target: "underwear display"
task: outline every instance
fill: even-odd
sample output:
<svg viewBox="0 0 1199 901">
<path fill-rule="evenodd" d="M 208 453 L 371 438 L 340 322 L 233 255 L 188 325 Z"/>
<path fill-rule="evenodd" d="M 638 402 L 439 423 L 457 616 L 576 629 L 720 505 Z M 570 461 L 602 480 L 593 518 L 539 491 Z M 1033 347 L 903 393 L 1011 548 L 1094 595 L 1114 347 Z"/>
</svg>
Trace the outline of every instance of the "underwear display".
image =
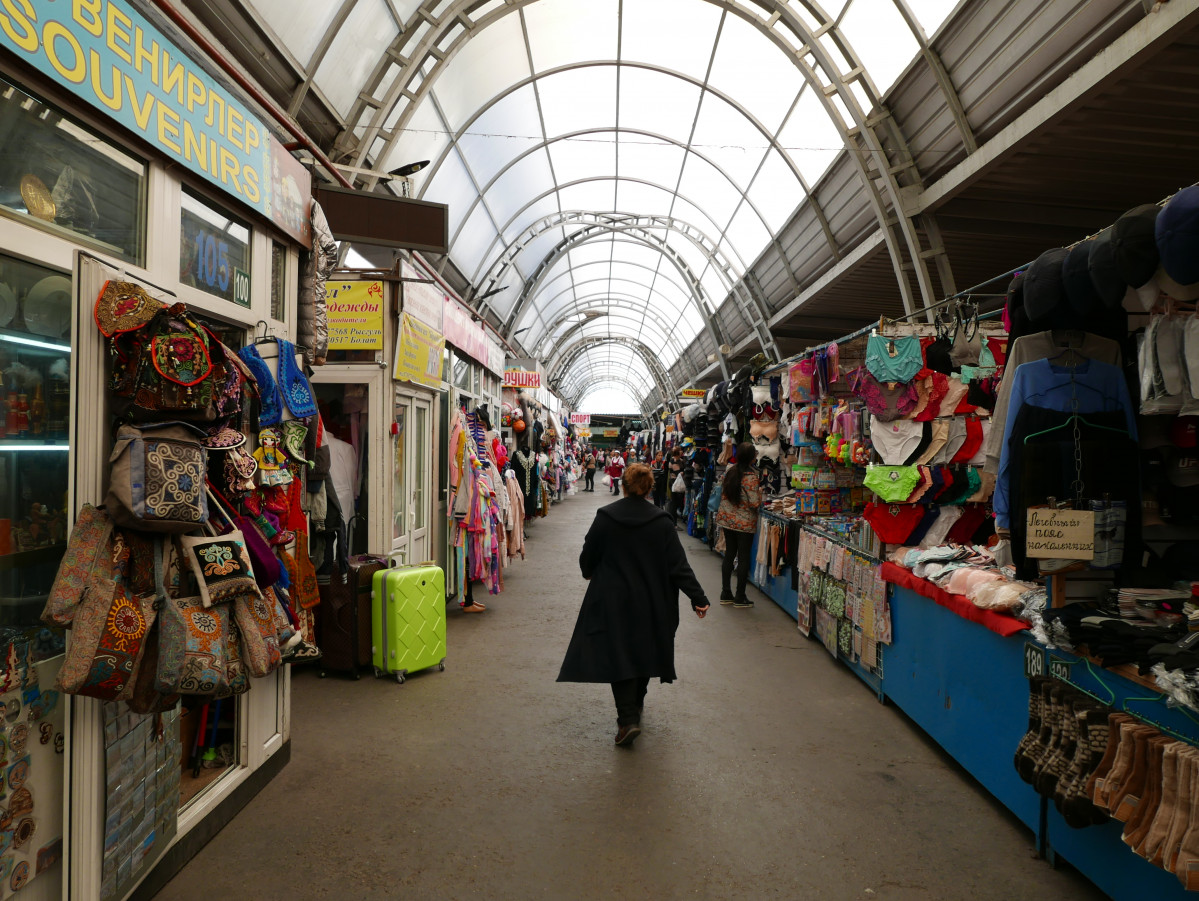
<svg viewBox="0 0 1199 901">
<path fill-rule="evenodd" d="M 925 424 L 905 419 L 883 421 L 872 415 L 870 436 L 873 447 L 883 463 L 889 465 L 904 465 L 919 449 L 924 437 Z"/>
<path fill-rule="evenodd" d="M 888 544 L 903 544 L 924 515 L 923 507 L 904 504 L 881 504 L 869 503 L 864 509 L 863 516 L 869 523 L 880 540 Z"/>
<path fill-rule="evenodd" d="M 936 420 L 930 424 L 931 428 L 931 435 L 929 444 L 923 453 L 913 462 L 918 465 L 931 463 L 937 456 L 945 445 L 949 436 L 949 422 L 945 420 Z"/>
<path fill-rule="evenodd" d="M 920 471 L 914 466 L 873 465 L 869 467 L 863 483 L 865 487 L 876 493 L 880 498 L 889 503 L 904 503 L 920 480 Z"/>
<path fill-rule="evenodd" d="M 925 367 L 919 339 L 914 336 L 895 338 L 887 338 L 873 333 L 868 340 L 866 355 L 866 366 L 870 373 L 881 382 L 908 383 Z"/>
</svg>

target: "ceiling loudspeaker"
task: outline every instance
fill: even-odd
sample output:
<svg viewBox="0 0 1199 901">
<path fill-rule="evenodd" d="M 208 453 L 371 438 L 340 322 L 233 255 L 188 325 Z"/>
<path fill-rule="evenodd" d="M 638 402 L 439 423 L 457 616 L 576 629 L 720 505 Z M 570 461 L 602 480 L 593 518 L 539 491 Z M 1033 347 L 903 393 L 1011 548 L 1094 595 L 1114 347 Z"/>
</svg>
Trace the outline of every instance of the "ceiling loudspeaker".
<svg viewBox="0 0 1199 901">
<path fill-rule="evenodd" d="M 719 349 L 722 354 L 727 355 L 731 353 L 733 349 L 731 345 L 726 343 L 720 345 Z"/>
</svg>

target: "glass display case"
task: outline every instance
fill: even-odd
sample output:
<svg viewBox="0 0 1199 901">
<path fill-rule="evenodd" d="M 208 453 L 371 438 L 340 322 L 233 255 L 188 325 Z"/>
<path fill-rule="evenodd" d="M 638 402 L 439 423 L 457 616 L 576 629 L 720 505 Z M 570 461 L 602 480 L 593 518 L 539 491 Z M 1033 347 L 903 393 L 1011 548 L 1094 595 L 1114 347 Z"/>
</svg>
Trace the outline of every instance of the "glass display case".
<svg viewBox="0 0 1199 901">
<path fill-rule="evenodd" d="M 38 265 L 0 254 L 0 627 L 7 632 L 41 628 L 40 615 L 66 546 L 69 456 L 72 295 L 70 277 Z M 38 654 L 43 656 L 55 648 L 47 645 Z"/>
</svg>

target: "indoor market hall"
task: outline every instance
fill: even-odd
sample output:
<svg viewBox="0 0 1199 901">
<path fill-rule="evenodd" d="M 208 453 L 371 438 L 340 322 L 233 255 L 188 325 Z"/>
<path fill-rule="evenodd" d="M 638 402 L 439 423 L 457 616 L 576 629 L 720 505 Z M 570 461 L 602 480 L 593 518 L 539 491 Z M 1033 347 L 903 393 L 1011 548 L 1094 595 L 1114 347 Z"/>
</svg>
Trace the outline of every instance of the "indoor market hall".
<svg viewBox="0 0 1199 901">
<path fill-rule="evenodd" d="M 0 901 L 703 898 L 1184 901 L 1199 883 L 1199 0 L 0 0 Z"/>
<path fill-rule="evenodd" d="M 639 896 L 672 899 L 820 898 L 825 899 L 1102 899 L 1105 895 L 1067 867 L 1056 870 L 1036 858 L 1034 836 L 893 705 L 881 705 L 876 696 L 817 642 L 805 639 L 785 612 L 752 587 L 753 609 L 719 605 L 720 557 L 681 533 L 688 561 L 714 605 L 702 621 L 684 609 L 676 641 L 677 681 L 648 686 L 641 735 L 630 749 L 615 747 L 616 715 L 608 685 L 556 682 L 587 585 L 578 570 L 578 555 L 598 510 L 615 500 L 599 488 L 556 505 L 550 519 L 527 528 L 529 558 L 507 570 L 505 589 L 480 617 L 452 609 L 448 617 L 446 668 L 413 675 L 401 687 L 390 680 L 319 678 L 314 670 L 293 673 L 292 761 L 155 897 L 167 900 L 324 898 L 583 899 Z"/>
</svg>

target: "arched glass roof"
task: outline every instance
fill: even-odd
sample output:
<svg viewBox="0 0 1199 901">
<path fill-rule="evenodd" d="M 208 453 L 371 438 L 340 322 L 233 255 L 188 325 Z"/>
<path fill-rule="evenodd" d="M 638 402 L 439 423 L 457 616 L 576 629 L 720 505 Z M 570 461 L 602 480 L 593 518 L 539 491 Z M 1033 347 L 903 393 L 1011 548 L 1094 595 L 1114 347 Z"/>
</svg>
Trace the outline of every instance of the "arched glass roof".
<svg viewBox="0 0 1199 901">
<path fill-rule="evenodd" d="M 661 368 L 669 369 L 696 335 L 708 330 L 715 346 L 723 343 L 714 313 L 731 295 L 751 322 L 756 314 L 740 279 L 803 202 L 854 131 L 953 8 L 951 0 L 511 0 L 240 0 L 306 71 L 306 89 L 316 90 L 345 120 L 342 154 L 356 166 L 382 172 L 425 158 L 432 164 L 415 178 L 418 197 L 449 204 L 452 262 L 474 287 L 478 302 L 510 341 L 548 361 L 569 343 L 589 342 L 555 378 L 570 403 L 628 390 L 632 409 L 661 384 L 632 341 L 653 349 Z"/>
</svg>

